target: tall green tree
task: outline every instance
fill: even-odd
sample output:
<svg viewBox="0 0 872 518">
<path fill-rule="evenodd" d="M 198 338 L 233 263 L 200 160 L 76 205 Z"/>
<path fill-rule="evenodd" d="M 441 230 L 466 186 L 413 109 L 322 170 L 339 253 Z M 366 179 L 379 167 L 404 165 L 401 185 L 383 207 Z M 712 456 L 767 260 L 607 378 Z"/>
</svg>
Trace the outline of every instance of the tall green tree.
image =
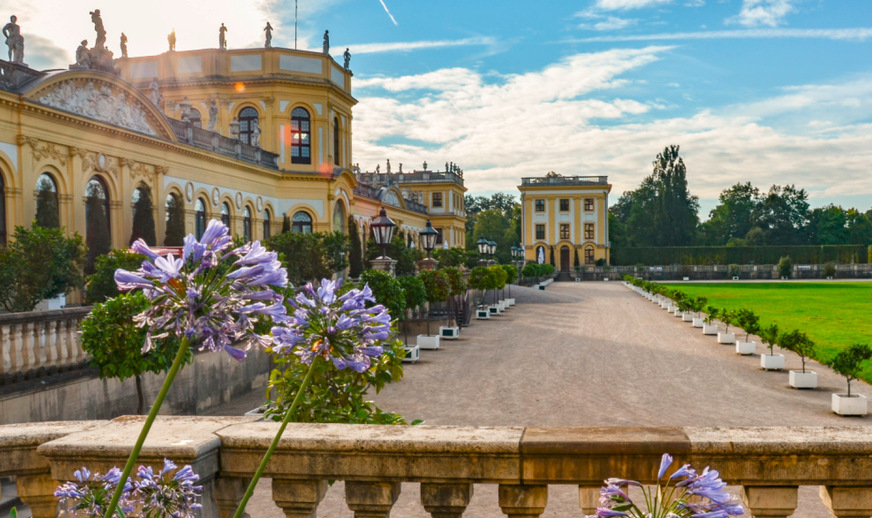
<svg viewBox="0 0 872 518">
<path fill-rule="evenodd" d="M 513 232 L 508 236 L 504 236 L 507 242 L 511 241 L 514 246 L 520 242 L 520 222 L 521 210 L 520 205 L 514 196 L 503 193 L 495 193 L 489 197 L 481 196 L 465 196 L 466 226 L 466 248 L 471 251 L 476 249 L 476 242 L 481 235 L 474 233 L 480 213 L 489 212 L 499 214 L 505 220 L 505 224 L 500 232 L 501 235 L 505 234 L 507 229 Z M 489 235 L 488 239 L 493 239 L 501 245 L 501 240 Z M 517 239 L 512 239 L 513 235 L 517 235 Z"/>
<path fill-rule="evenodd" d="M 363 270 L 362 246 L 357 224 L 354 220 L 353 216 L 348 216 L 347 226 L 349 234 L 349 274 L 351 278 L 358 278 Z"/>
<path fill-rule="evenodd" d="M 167 218 L 164 245 L 169 246 L 182 246 L 184 243 L 185 232 L 184 223 L 185 216 L 183 203 L 177 196 L 170 194 L 167 199 L 166 204 Z"/>
<path fill-rule="evenodd" d="M 339 232 L 325 233 L 304 233 L 288 232 L 273 236 L 264 243 L 266 247 L 279 253 L 283 264 L 287 268 L 289 281 L 296 285 L 304 284 L 310 281 L 316 281 L 322 278 L 331 278 L 336 272 L 347 267 L 348 235 Z"/>
<path fill-rule="evenodd" d="M 759 211 L 759 207 L 762 201 L 760 191 L 749 182 L 744 183 L 738 183 L 722 191 L 719 197 L 719 204 L 710 212 L 709 219 L 702 226 L 704 244 L 714 246 L 724 245 L 733 240 L 744 240 L 749 232 L 756 224 L 755 216 Z"/>
<path fill-rule="evenodd" d="M 809 219 L 809 212 L 808 193 L 803 189 L 798 189 L 793 185 L 780 186 L 773 185 L 763 200 L 759 207 L 755 218 L 765 237 L 765 245 L 791 245 L 802 244 L 806 242 L 806 229 Z"/>
<path fill-rule="evenodd" d="M 810 211 L 808 221 L 806 233 L 809 244 L 832 245 L 848 244 L 850 241 L 850 233 L 848 225 L 848 213 L 842 207 L 831 204 L 824 207 L 819 207 Z"/>
<path fill-rule="evenodd" d="M 478 239 L 484 237 L 497 243 L 496 260 L 502 263 L 507 263 L 511 261 L 511 247 L 517 245 L 520 241 L 520 236 L 515 232 L 520 228 L 514 226 L 512 220 L 506 217 L 503 211 L 496 209 L 488 209 L 478 214 L 471 234 L 467 233 L 467 242 L 471 241 L 471 250 L 475 250 Z M 518 211 L 518 219 L 521 211 Z"/>
<path fill-rule="evenodd" d="M 96 258 L 109 252 L 111 248 L 110 224 L 107 203 L 107 194 L 102 184 L 95 180 L 88 182 L 86 193 L 85 209 L 86 223 L 86 236 L 87 254 L 85 266 L 85 274 L 92 274 L 95 270 Z"/>
<path fill-rule="evenodd" d="M 138 194 L 133 206 L 132 234 L 129 242 L 132 243 L 141 237 L 149 246 L 154 246 L 157 244 L 154 211 L 151 194 L 151 190 L 147 185 L 142 185 L 135 190 Z"/>
<path fill-rule="evenodd" d="M 35 219 L 35 223 L 39 226 L 45 228 L 60 228 L 59 217 L 59 210 L 57 198 L 57 193 L 48 189 L 38 188 L 37 197 L 37 207 Z"/>
</svg>

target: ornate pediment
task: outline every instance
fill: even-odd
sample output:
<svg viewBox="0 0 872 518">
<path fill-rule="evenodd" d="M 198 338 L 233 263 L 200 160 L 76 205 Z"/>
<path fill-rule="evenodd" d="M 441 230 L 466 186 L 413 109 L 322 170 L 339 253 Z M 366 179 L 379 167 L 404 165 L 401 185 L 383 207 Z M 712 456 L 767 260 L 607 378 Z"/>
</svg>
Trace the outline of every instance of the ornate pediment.
<svg viewBox="0 0 872 518">
<path fill-rule="evenodd" d="M 93 80 L 69 79 L 54 84 L 50 90 L 39 92 L 33 100 L 45 105 L 153 136 L 165 133 L 157 128 L 150 122 L 149 112 L 143 104 L 131 94 L 113 84 Z"/>
</svg>

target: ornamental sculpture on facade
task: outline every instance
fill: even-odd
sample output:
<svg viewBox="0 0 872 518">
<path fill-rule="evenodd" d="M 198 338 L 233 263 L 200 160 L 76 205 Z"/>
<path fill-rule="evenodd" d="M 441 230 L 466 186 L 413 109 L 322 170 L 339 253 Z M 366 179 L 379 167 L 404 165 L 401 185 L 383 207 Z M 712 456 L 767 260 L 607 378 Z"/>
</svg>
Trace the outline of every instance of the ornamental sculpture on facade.
<svg viewBox="0 0 872 518">
<path fill-rule="evenodd" d="M 82 87 L 77 86 L 72 79 L 60 83 L 49 92 L 42 95 L 34 100 L 43 104 L 150 135 L 156 135 L 155 131 L 148 122 L 146 111 L 137 103 L 128 100 L 124 91 L 115 91 L 107 85 L 103 85 L 98 88 L 93 81 L 89 81 Z"/>
</svg>

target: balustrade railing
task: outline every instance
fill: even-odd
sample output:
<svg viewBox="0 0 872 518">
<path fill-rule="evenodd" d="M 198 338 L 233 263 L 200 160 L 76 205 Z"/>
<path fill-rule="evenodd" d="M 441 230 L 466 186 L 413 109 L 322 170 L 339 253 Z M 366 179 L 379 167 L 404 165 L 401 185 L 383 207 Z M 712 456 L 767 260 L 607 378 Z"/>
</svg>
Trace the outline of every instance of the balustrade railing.
<svg viewBox="0 0 872 518">
<path fill-rule="evenodd" d="M 90 311 L 91 307 L 79 307 L 56 310 L 5 314 L 0 315 L 0 385 L 58 372 L 79 366 L 86 361 L 86 354 L 81 348 L 79 337 L 79 324 Z"/>
<path fill-rule="evenodd" d="M 492 503 L 495 517 L 500 511 L 510 517 L 539 517 L 547 506 L 549 485 L 570 485 L 578 488 L 578 513 L 593 514 L 597 491 L 606 477 L 620 477 L 652 483 L 663 452 L 674 454 L 677 465 L 689 462 L 699 469 L 708 466 L 719 470 L 725 482 L 740 487 L 745 506 L 754 517 L 784 518 L 797 512 L 799 486 L 818 486 L 822 502 L 836 518 L 872 516 L 872 435 L 868 426 L 840 427 L 705 428 L 699 427 L 621 428 L 599 427 L 528 428 L 514 427 L 392 426 L 325 424 L 293 424 L 288 427 L 264 475 L 272 479 L 272 498 L 288 517 L 315 517 L 330 480 L 344 481 L 346 505 L 359 517 L 388 517 L 404 482 L 419 482 L 421 506 L 434 517 L 461 517 L 470 501 L 474 484 L 498 485 L 498 498 Z M 108 422 L 47 423 L 0 426 L 0 476 L 16 475 L 22 500 L 30 506 L 36 518 L 54 516 L 51 493 L 59 481 L 68 480 L 82 464 L 102 473 L 111 466 L 124 464 L 144 418 L 127 416 Z M 165 456 L 180 464 L 192 464 L 204 485 L 204 516 L 231 516 L 280 423 L 256 422 L 252 418 L 158 417 L 140 457 L 142 463 L 158 465 Z"/>
</svg>

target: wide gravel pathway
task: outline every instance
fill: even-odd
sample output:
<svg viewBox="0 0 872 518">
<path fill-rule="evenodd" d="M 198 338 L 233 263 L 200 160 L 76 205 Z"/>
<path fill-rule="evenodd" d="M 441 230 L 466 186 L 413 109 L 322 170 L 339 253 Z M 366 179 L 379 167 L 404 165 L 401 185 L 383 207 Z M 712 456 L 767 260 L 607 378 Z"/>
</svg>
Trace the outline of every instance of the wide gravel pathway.
<svg viewBox="0 0 872 518">
<path fill-rule="evenodd" d="M 404 380 L 389 386 L 373 398 L 382 409 L 402 414 L 409 421 L 419 418 L 432 425 L 507 426 L 720 426 L 872 425 L 872 418 L 842 418 L 830 412 L 830 392 L 844 392 L 845 380 L 813 361 L 809 367 L 819 373 L 818 390 L 794 390 L 787 385 L 787 372 L 767 372 L 759 369 L 759 355 L 737 356 L 733 346 L 722 345 L 617 282 L 587 282 L 583 283 L 552 283 L 546 290 L 512 287 L 517 305 L 504 314 L 463 328 L 461 340 L 443 341 L 439 351 L 422 351 L 419 363 L 406 365 Z M 569 486 L 550 486 L 547 517 L 581 516 L 575 487 Z M 496 486 L 478 485 L 466 517 L 502 516 L 497 506 Z M 405 484 L 392 517 L 428 518 L 420 506 L 416 484 Z M 333 485 L 320 507 L 319 516 L 349 518 L 353 515 L 344 504 L 342 483 Z M 272 504 L 267 479 L 259 487 L 250 516 L 281 518 L 282 512 Z M 828 516 L 817 498 L 817 488 L 801 488 L 798 517 Z M 239 415 L 239 409 L 251 409 L 262 402 L 262 392 L 216 411 L 217 415 Z M 787 352 L 787 369 L 800 369 L 799 357 Z M 872 396 L 872 386 L 854 381 L 856 391 Z"/>
</svg>

